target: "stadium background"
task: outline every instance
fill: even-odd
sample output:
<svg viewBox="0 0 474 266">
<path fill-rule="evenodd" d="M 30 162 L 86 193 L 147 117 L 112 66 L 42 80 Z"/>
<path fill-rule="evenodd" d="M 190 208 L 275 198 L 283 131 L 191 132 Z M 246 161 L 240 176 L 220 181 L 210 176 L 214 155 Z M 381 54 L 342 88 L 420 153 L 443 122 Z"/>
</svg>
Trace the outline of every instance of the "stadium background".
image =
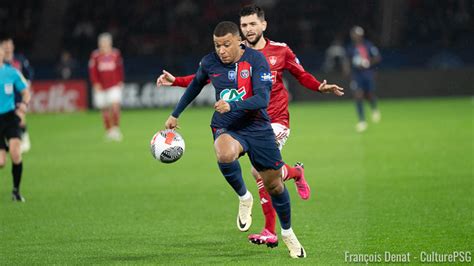
<svg viewBox="0 0 474 266">
<path fill-rule="evenodd" d="M 211 35 L 214 25 L 221 20 L 237 21 L 239 7 L 253 1 L 195 1 L 187 0 L 139 1 L 18 0 L 0 2 L 0 34 L 13 36 L 17 52 L 28 56 L 35 71 L 32 111 L 47 114 L 30 114 L 29 123 L 33 145 L 31 152 L 25 155 L 24 192 L 29 201 L 21 207 L 11 205 L 7 197 L 10 184 L 8 167 L 0 172 L 0 264 L 57 263 L 254 263 L 255 258 L 270 263 L 288 263 L 283 245 L 272 252 L 246 244 L 245 237 L 236 233 L 234 226 L 235 199 L 217 172 L 209 141 L 208 122 L 210 113 L 208 108 L 194 108 L 181 120 L 188 150 L 182 160 L 175 165 L 157 165 L 148 153 L 147 141 L 161 126 L 181 93 L 181 89 L 155 89 L 155 79 L 164 68 L 177 75 L 186 75 L 195 71 L 198 60 L 212 49 Z M 344 251 L 367 253 L 389 251 L 400 252 L 473 250 L 473 162 L 474 158 L 472 94 L 474 86 L 474 2 L 469 0 L 402 0 L 398 1 L 354 0 L 311 1 L 263 0 L 255 2 L 264 7 L 269 26 L 265 34 L 271 39 L 288 43 L 307 70 L 315 75 L 346 87 L 347 97 L 323 96 L 304 89 L 289 75 L 287 80 L 293 99 L 291 106 L 293 132 L 283 156 L 300 160 L 317 169 L 308 171 L 318 177 L 310 183 L 318 194 L 315 201 L 301 202 L 291 190 L 295 213 L 295 226 L 309 254 L 308 264 L 340 264 L 344 262 Z M 347 79 L 343 77 L 337 63 L 332 67 L 326 63 L 328 48 L 337 40 L 348 42 L 348 30 L 355 24 L 363 26 L 369 38 L 381 49 L 383 61 L 377 68 L 378 93 L 383 117 L 382 124 L 359 136 L 353 130 L 356 120 Z M 152 110 L 124 111 L 123 122 L 125 141 L 118 145 L 103 144 L 99 113 L 85 110 L 91 108 L 87 64 L 90 52 L 96 48 L 96 36 L 105 30 L 114 34 L 114 44 L 124 55 L 126 80 L 125 107 Z M 196 104 L 204 105 L 212 103 L 212 94 L 207 91 Z M 259 206 L 255 204 L 256 231 L 261 222 Z M 246 174 L 246 182 L 255 195 L 250 175 Z M 61 63 L 66 53 L 70 55 L 69 61 Z M 248 163 L 242 169 L 248 173 Z"/>
<path fill-rule="evenodd" d="M 87 61 L 91 51 L 96 48 L 97 34 L 107 31 L 113 33 L 115 46 L 121 49 L 125 59 L 126 77 L 132 91 L 129 95 L 138 95 L 139 100 L 126 102 L 125 107 L 154 107 L 173 104 L 173 102 L 160 101 L 151 86 L 158 73 L 165 68 L 178 76 L 193 73 L 201 57 L 213 48 L 210 36 L 214 25 L 221 20 L 237 20 L 236 10 L 249 1 L 138 1 L 134 3 L 127 1 L 103 1 L 99 4 L 89 1 L 20 1 L 2 3 L 0 11 L 1 31 L 14 37 L 18 52 L 24 53 L 31 60 L 35 70 L 35 80 L 49 80 L 62 79 L 64 66 L 72 70 L 67 79 L 87 79 Z M 266 9 L 269 26 L 265 36 L 286 42 L 290 45 L 306 68 L 318 76 L 323 76 L 348 88 L 348 82 L 341 76 L 337 65 L 333 67 L 325 62 L 328 48 L 338 41 L 344 44 L 348 41 L 348 30 L 354 25 L 361 25 L 366 31 L 368 38 L 382 49 L 383 60 L 379 67 L 378 83 L 384 83 L 384 88 L 377 93 L 383 97 L 399 97 L 468 95 L 472 92 L 473 76 L 474 54 L 472 50 L 474 34 L 472 1 L 467 0 L 434 2 L 421 0 L 393 1 L 284 1 L 270 0 L 259 3 Z M 295 100 L 334 100 L 334 97 L 319 97 L 303 89 L 290 78 L 290 88 Z M 72 59 L 60 64 L 64 52 L 70 54 Z M 154 97 L 150 100 L 150 90 Z"/>
</svg>

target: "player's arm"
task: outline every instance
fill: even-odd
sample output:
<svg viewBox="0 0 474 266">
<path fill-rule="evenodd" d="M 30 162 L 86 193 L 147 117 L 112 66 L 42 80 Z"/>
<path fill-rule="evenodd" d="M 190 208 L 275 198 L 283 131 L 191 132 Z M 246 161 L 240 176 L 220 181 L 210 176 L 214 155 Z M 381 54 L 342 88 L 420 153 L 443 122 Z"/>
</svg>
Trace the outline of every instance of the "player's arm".
<svg viewBox="0 0 474 266">
<path fill-rule="evenodd" d="M 102 88 L 102 86 L 100 84 L 99 78 L 98 75 L 97 64 L 95 59 L 93 55 L 91 55 L 88 66 L 89 70 L 89 74 L 90 80 L 94 90 L 101 90 Z"/>
<path fill-rule="evenodd" d="M 255 110 L 265 108 L 267 108 L 269 101 L 270 97 L 270 93 L 272 85 L 272 81 L 270 69 L 266 60 L 263 54 L 259 54 L 257 58 L 252 65 L 253 70 L 252 79 L 253 96 L 250 97 L 242 101 L 238 101 L 226 102 L 222 99 L 215 103 L 215 108 L 219 113 L 224 113 L 229 111 L 250 110 Z"/>
<path fill-rule="evenodd" d="M 206 83 L 208 79 L 208 75 L 204 68 L 202 64 L 199 67 L 197 72 L 191 83 L 190 83 L 185 92 L 181 98 L 166 122 L 165 123 L 165 128 L 169 129 L 173 129 L 178 127 L 177 119 L 184 110 L 199 94 Z"/>
<path fill-rule="evenodd" d="M 162 74 L 158 77 L 156 83 L 157 87 L 164 86 L 171 86 L 184 87 L 184 88 L 188 87 L 196 75 L 194 74 L 186 76 L 177 77 L 165 70 L 163 70 Z M 207 83 L 210 83 L 210 80 L 208 78 Z"/>
<path fill-rule="evenodd" d="M 287 50 L 285 62 L 285 68 L 288 69 L 291 74 L 297 79 L 300 84 L 309 89 L 314 91 L 318 91 L 322 93 L 333 93 L 339 96 L 345 95 L 342 88 L 334 84 L 327 84 L 326 79 L 322 83 L 318 80 L 311 74 L 305 70 L 296 57 L 292 50 L 288 46 Z"/>
<path fill-rule="evenodd" d="M 370 42 L 369 46 L 370 62 L 370 66 L 373 66 L 381 62 L 382 59 L 378 48 L 372 44 Z"/>
<path fill-rule="evenodd" d="M 30 92 L 28 88 L 28 83 L 27 81 L 21 73 L 17 71 L 17 74 L 14 83 L 14 89 L 19 92 L 20 92 L 22 96 L 22 100 L 17 106 L 17 111 L 21 113 L 22 114 L 26 113 L 30 100 L 31 96 Z"/>
<path fill-rule="evenodd" d="M 120 52 L 118 52 L 117 65 L 117 69 L 120 82 L 119 86 L 123 87 L 124 79 L 124 70 L 123 57 L 122 57 Z"/>
<path fill-rule="evenodd" d="M 157 78 L 156 83 L 157 87 L 164 86 L 171 86 L 188 87 L 194 78 L 195 74 L 190 75 L 181 77 L 176 77 L 167 71 L 163 70 L 161 75 Z"/>
</svg>

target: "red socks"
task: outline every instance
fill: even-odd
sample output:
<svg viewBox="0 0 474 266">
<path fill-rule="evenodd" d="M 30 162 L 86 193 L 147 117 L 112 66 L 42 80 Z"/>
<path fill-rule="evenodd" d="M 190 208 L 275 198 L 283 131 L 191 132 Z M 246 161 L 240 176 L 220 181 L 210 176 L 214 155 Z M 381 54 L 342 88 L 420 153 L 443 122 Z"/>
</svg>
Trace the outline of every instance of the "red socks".
<svg viewBox="0 0 474 266">
<path fill-rule="evenodd" d="M 282 175 L 283 181 L 286 181 L 290 179 L 296 179 L 300 177 L 301 177 L 301 173 L 297 168 L 289 166 L 286 163 L 282 169 Z"/>
<path fill-rule="evenodd" d="M 260 201 L 263 211 L 265 218 L 265 228 L 274 234 L 276 234 L 275 231 L 276 217 L 276 213 L 272 205 L 271 198 L 269 194 L 265 189 L 263 182 L 263 179 L 259 178 L 256 180 L 260 197 Z"/>
<path fill-rule="evenodd" d="M 119 126 L 120 118 L 120 109 L 108 108 L 102 110 L 102 114 L 103 122 L 104 126 L 107 131 L 113 127 L 117 127 Z"/>
</svg>

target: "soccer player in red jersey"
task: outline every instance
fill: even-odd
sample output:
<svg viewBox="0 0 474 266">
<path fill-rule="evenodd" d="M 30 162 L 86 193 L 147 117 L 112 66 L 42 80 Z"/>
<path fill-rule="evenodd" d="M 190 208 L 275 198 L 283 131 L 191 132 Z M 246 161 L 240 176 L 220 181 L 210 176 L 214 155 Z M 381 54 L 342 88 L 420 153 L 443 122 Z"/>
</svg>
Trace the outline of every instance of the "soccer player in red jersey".
<svg viewBox="0 0 474 266">
<path fill-rule="evenodd" d="M 123 60 L 120 51 L 112 46 L 112 35 L 109 33 L 101 33 L 98 38 L 98 50 L 93 51 L 90 57 L 89 64 L 89 70 L 90 78 L 93 88 L 95 106 L 100 109 L 102 112 L 104 126 L 107 132 L 106 136 L 108 140 L 121 141 L 122 134 L 119 128 L 120 114 L 120 109 L 124 77 Z"/>
<path fill-rule="evenodd" d="M 252 5 L 243 8 L 240 13 L 240 27 L 245 39 L 244 44 L 263 53 L 269 64 L 272 75 L 272 88 L 269 105 L 267 109 L 278 144 L 281 150 L 290 134 L 288 105 L 289 99 L 288 91 L 284 86 L 282 78 L 283 71 L 287 70 L 306 88 L 324 93 L 333 93 L 339 96 L 343 95 L 343 89 L 336 85 L 331 84 L 327 84 L 325 80 L 322 83 L 309 73 L 303 68 L 293 52 L 285 43 L 274 42 L 264 37 L 263 34 L 267 26 L 265 19 L 264 11 L 258 6 Z M 261 233 L 249 235 L 249 239 L 252 243 L 259 244 L 265 244 L 270 247 L 274 247 L 278 245 L 278 240 L 275 230 L 276 215 L 272 205 L 270 196 L 264 187 L 262 179 L 253 168 L 252 173 L 256 180 L 259 191 L 260 200 L 265 218 L 265 226 Z M 302 199 L 308 199 L 310 195 L 310 189 L 304 177 L 304 169 L 302 163 L 298 163 L 293 167 L 286 164 L 282 169 L 282 174 L 284 181 L 294 178 L 298 193 Z M 163 73 L 157 80 L 157 86 L 167 85 L 187 87 L 194 77 L 194 75 L 182 77 L 175 77 L 167 71 L 163 71 Z"/>
</svg>

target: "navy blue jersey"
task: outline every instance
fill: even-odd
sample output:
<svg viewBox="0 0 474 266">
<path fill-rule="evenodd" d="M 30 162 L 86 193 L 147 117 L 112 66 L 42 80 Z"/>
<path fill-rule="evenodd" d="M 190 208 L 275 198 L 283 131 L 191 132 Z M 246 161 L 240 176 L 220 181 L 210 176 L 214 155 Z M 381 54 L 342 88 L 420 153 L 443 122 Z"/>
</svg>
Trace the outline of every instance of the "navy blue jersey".
<svg viewBox="0 0 474 266">
<path fill-rule="evenodd" d="M 372 72 L 373 66 L 369 64 L 371 59 L 380 55 L 378 48 L 371 43 L 370 41 L 364 40 L 362 44 L 357 45 L 353 43 L 350 44 L 347 49 L 347 54 L 351 63 L 353 76 L 363 75 L 367 76 L 371 76 L 373 71 Z M 367 67 L 366 63 L 369 63 L 368 67 Z"/>
<path fill-rule="evenodd" d="M 268 63 L 263 54 L 258 51 L 242 46 L 244 53 L 238 62 L 231 64 L 224 64 L 215 52 L 208 54 L 201 60 L 200 65 L 193 80 L 186 90 L 172 114 L 176 119 L 181 113 L 201 91 L 203 86 L 210 80 L 215 88 L 215 93 L 216 101 L 222 99 L 226 101 L 230 104 L 231 111 L 223 114 L 214 111 L 211 123 L 211 127 L 216 128 L 222 128 L 235 131 L 241 134 L 252 135 L 260 134 L 263 135 L 273 131 L 272 130 L 269 117 L 266 110 L 269 101 L 272 84 L 272 77 Z"/>
</svg>

